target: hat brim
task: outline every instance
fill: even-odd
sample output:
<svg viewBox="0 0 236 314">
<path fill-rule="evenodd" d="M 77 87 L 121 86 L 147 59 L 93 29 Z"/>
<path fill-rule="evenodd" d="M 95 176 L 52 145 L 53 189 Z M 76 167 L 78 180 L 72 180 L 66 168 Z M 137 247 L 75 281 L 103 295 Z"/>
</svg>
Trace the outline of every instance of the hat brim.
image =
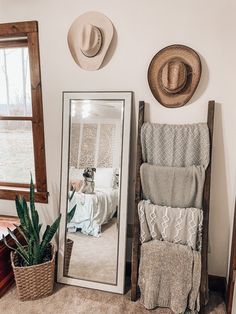
<svg viewBox="0 0 236 314">
<path fill-rule="evenodd" d="M 91 11 L 92 12 L 87 12 L 77 18 L 72 24 L 69 30 L 67 39 L 69 48 L 72 56 L 76 63 L 82 68 L 86 70 L 95 70 L 99 69 L 102 64 L 104 59 L 113 37 L 113 27 L 112 23 L 106 16 L 99 12 Z M 99 52 L 93 57 L 88 57 L 83 54 L 80 48 L 78 37 L 78 32 L 82 27 L 88 23 L 93 25 L 99 28 L 102 34 L 102 46 Z"/>
<path fill-rule="evenodd" d="M 148 71 L 148 82 L 153 95 L 157 100 L 158 102 L 167 107 L 171 108 L 180 107 L 186 104 L 190 99 L 194 93 L 197 87 L 200 80 L 201 74 L 201 63 L 200 58 L 196 52 L 192 49 L 186 46 L 182 45 L 171 45 L 160 50 L 153 58 L 149 66 Z M 160 76 L 161 71 L 164 65 L 169 61 L 176 58 L 180 60 L 186 65 L 187 69 L 187 81 L 184 88 L 179 92 L 175 94 L 171 94 L 166 92 L 162 87 Z"/>
</svg>

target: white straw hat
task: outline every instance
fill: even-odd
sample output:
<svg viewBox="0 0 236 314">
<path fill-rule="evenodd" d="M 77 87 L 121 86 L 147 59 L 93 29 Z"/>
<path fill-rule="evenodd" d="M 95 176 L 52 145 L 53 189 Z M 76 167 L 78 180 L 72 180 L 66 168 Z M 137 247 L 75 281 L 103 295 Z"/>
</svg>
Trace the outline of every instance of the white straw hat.
<svg viewBox="0 0 236 314">
<path fill-rule="evenodd" d="M 71 54 L 77 64 L 82 68 L 86 70 L 95 70 L 99 69 L 104 59 L 109 47 L 113 37 L 113 26 L 110 20 L 104 15 L 98 12 L 92 12 L 88 12 L 78 17 L 72 24 L 69 30 L 68 35 L 68 43 Z"/>
</svg>

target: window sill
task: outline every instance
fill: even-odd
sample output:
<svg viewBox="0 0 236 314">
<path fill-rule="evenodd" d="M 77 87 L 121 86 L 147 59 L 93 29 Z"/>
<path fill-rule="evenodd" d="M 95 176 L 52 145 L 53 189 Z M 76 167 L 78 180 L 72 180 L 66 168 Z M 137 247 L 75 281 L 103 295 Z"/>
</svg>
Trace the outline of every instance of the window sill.
<svg viewBox="0 0 236 314">
<path fill-rule="evenodd" d="M 25 201 L 29 201 L 29 196 L 30 196 L 28 187 L 27 189 L 21 188 L 13 188 L 0 186 L 0 201 L 1 199 L 8 200 L 15 200 L 16 196 L 16 195 L 20 195 L 24 197 L 27 200 Z M 47 204 L 48 202 L 48 197 L 49 193 L 47 192 L 43 192 L 35 191 L 35 202 L 39 203 L 43 203 Z"/>
</svg>

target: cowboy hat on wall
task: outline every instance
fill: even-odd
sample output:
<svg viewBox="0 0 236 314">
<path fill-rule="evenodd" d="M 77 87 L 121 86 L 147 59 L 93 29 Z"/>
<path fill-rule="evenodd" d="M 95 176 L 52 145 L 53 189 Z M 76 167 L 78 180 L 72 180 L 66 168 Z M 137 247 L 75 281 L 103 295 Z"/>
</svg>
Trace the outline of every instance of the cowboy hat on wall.
<svg viewBox="0 0 236 314">
<path fill-rule="evenodd" d="M 172 45 L 166 47 L 158 52 L 153 58 L 149 66 L 148 73 L 148 82 L 153 95 L 158 101 L 158 102 L 167 107 L 172 108 L 180 107 L 186 104 L 194 94 L 200 80 L 201 72 L 201 62 L 197 53 L 189 47 L 182 45 Z"/>
<path fill-rule="evenodd" d="M 77 18 L 72 24 L 69 30 L 68 35 L 68 45 L 72 56 L 75 62 L 82 68 L 86 70 L 98 70 L 101 66 L 103 62 L 113 37 L 113 26 L 111 21 L 104 15 L 102 13 L 91 11 L 92 12 L 87 12 Z"/>
</svg>

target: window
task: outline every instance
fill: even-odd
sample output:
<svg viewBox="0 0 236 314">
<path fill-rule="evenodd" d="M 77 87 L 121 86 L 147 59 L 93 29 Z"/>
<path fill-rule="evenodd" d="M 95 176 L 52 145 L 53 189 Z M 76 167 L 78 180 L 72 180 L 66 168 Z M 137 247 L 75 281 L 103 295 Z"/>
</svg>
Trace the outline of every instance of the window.
<svg viewBox="0 0 236 314">
<path fill-rule="evenodd" d="M 20 194 L 24 196 L 28 199 L 29 194 L 28 190 L 31 172 L 36 186 L 35 200 L 39 202 L 47 202 L 47 192 L 46 171 L 43 118 L 40 69 L 38 35 L 38 26 L 36 21 L 31 22 L 25 22 L 0 24 L 0 199 L 15 199 L 16 194 Z"/>
</svg>

